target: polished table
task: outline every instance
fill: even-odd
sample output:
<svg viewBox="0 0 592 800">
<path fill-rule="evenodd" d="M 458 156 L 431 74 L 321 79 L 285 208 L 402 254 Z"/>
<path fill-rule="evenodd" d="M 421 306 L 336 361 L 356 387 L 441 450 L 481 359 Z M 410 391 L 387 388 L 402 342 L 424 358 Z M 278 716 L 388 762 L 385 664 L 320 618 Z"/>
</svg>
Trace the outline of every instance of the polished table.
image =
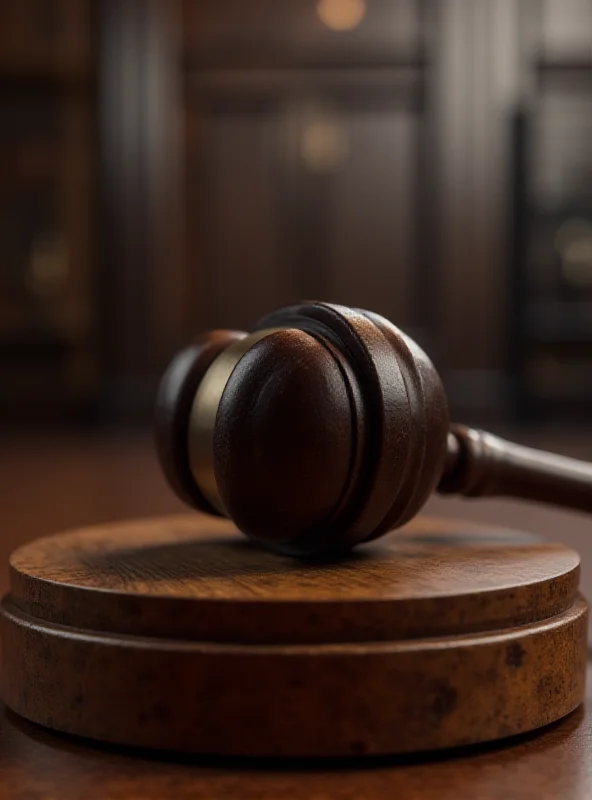
<svg viewBox="0 0 592 800">
<path fill-rule="evenodd" d="M 592 713 L 582 706 L 565 719 L 541 731 L 493 745 L 473 747 L 437 755 L 328 762 L 225 760 L 183 758 L 106 746 L 52 733 L 25 721 L 3 708 L 0 713 L 0 799 L 5 800 L 93 800 L 122 800 L 192 798 L 307 798 L 311 800 L 347 799 L 450 800 L 589 800 L 592 796 Z M 0 456 L 0 481 L 3 488 L 1 518 L 0 557 L 5 565 L 10 551 L 23 542 L 62 528 L 126 517 L 181 510 L 166 488 L 153 459 L 150 441 L 145 437 L 96 437 L 89 441 L 70 436 L 36 437 L 6 443 Z M 485 518 L 506 524 L 511 521 L 547 536 L 567 540 L 584 554 L 584 589 L 590 597 L 590 569 L 589 520 L 571 515 L 552 513 L 504 504 L 464 505 L 457 501 L 446 506 L 440 501 L 430 511 Z M 588 707 L 592 707 L 592 680 L 588 680 Z M 5 568 L 0 579 L 0 588 L 5 591 L 7 584 Z"/>
</svg>

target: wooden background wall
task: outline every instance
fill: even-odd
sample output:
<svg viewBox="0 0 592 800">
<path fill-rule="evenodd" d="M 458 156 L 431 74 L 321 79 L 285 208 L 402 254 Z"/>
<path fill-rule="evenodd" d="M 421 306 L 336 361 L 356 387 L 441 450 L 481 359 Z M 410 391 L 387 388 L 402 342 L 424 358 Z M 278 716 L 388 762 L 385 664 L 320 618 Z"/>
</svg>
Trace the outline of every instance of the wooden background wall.
<svg viewBox="0 0 592 800">
<path fill-rule="evenodd" d="M 516 108 L 535 101 L 541 75 L 578 69 L 592 76 L 592 3 L 588 0 L 296 0 L 79 0 L 4 0 L 0 14 L 0 101 L 10 114 L 15 94 L 59 108 L 64 130 L 55 201 L 62 209 L 60 241 L 68 242 L 68 277 L 47 301 L 32 300 L 25 277 L 18 297 L 15 327 L 4 329 L 3 352 L 10 354 L 24 335 L 56 336 L 64 350 L 43 380 L 61 398 L 88 396 L 110 410 L 138 412 L 149 407 L 156 378 L 175 349 L 205 326 L 247 326 L 272 307 L 302 298 L 318 298 L 372 308 L 392 318 L 426 346 L 442 370 L 455 410 L 478 415 L 507 412 L 507 358 L 510 305 L 511 120 Z M 0 272 L 0 302 L 16 290 Z M 23 389 L 9 398 L 21 405 L 33 383 L 22 379 Z M 39 359 L 31 358 L 30 375 L 37 374 Z"/>
</svg>

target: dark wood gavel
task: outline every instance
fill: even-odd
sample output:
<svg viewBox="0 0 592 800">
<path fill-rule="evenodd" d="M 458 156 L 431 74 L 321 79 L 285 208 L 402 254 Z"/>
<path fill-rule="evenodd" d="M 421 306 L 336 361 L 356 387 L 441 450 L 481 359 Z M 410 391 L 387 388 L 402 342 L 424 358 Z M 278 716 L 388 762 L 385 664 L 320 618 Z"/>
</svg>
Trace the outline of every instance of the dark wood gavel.
<svg viewBox="0 0 592 800">
<path fill-rule="evenodd" d="M 201 337 L 174 359 L 161 381 L 156 408 L 156 440 L 161 465 L 172 488 L 188 504 L 208 513 L 230 517 L 244 533 L 273 550 L 301 556 L 348 549 L 404 524 L 418 512 L 433 491 L 468 496 L 509 496 L 592 512 L 592 465 L 510 443 L 490 434 L 450 423 L 445 392 L 433 364 L 418 346 L 387 319 L 367 311 L 313 302 L 280 309 L 263 318 L 250 333 L 216 330 Z"/>
</svg>

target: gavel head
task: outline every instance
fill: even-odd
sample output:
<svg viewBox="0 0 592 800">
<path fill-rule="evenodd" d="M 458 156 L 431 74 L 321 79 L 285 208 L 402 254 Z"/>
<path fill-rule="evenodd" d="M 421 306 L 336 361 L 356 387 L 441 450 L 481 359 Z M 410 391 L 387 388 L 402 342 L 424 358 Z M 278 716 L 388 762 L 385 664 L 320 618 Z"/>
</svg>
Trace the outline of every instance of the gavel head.
<svg viewBox="0 0 592 800">
<path fill-rule="evenodd" d="M 441 477 L 449 425 L 445 393 L 434 367 L 422 350 L 386 319 L 370 312 L 321 303 L 307 303 L 281 309 L 263 318 L 251 332 L 213 331 L 176 356 L 161 381 L 156 406 L 156 439 L 160 462 L 171 486 L 185 502 L 203 511 L 231 518 L 242 532 L 272 549 L 301 556 L 348 549 L 409 521 L 423 505 Z"/>
</svg>

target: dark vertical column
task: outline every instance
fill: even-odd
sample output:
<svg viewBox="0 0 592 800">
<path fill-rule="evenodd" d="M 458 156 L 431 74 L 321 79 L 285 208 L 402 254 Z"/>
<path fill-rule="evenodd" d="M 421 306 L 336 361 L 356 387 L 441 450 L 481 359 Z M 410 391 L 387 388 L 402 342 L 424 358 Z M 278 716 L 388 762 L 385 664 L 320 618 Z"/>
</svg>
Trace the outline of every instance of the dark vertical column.
<svg viewBox="0 0 592 800">
<path fill-rule="evenodd" d="M 149 409 L 158 373 L 179 342 L 183 316 L 178 297 L 182 289 L 182 260 L 177 247 L 181 237 L 173 234 L 174 222 L 179 220 L 176 162 L 181 156 L 181 141 L 176 132 L 180 114 L 175 90 L 174 19 L 176 3 L 160 3 L 153 0 L 104 0 L 98 7 L 100 35 L 98 62 L 99 172 L 101 245 L 100 258 L 101 333 L 103 357 L 107 374 L 106 403 L 116 411 L 143 411 Z"/>
<path fill-rule="evenodd" d="M 528 345 L 525 328 L 525 316 L 528 291 L 527 282 L 528 218 L 528 126 L 527 111 L 520 106 L 513 115 L 511 129 L 510 204 L 510 257 L 509 261 L 510 271 L 508 284 L 510 289 L 510 302 L 506 341 L 510 382 L 510 399 L 512 415 L 521 423 L 527 419 L 531 405 L 529 401 L 526 374 Z"/>
</svg>

